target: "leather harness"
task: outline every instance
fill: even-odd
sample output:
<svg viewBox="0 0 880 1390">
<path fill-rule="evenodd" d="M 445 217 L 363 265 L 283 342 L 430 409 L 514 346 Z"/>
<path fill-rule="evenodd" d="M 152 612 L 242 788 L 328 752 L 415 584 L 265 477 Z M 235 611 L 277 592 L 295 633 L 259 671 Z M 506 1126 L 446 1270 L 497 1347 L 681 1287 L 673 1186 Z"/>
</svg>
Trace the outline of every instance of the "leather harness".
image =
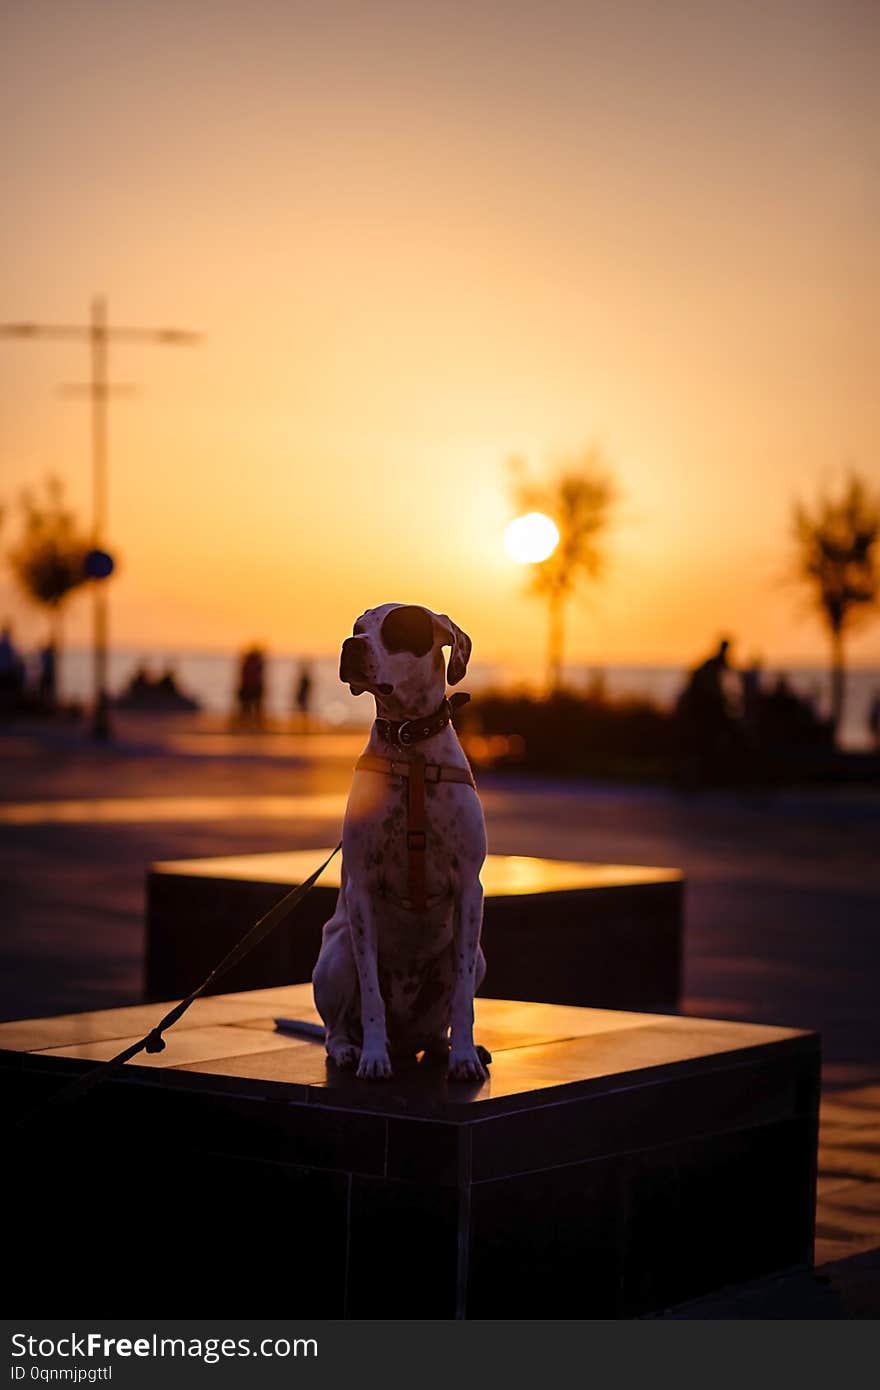
<svg viewBox="0 0 880 1390">
<path fill-rule="evenodd" d="M 361 755 L 354 769 L 407 779 L 407 826 L 406 830 L 408 869 L 408 906 L 413 912 L 424 913 L 427 908 L 426 875 L 426 808 L 425 787 L 427 782 L 450 782 L 468 785 L 477 790 L 470 770 L 454 766 L 429 763 L 420 752 L 414 751 L 407 760 L 398 760 L 371 754 Z M 385 742 L 408 747 L 440 732 L 450 724 L 456 706 L 467 702 L 470 697 L 462 692 L 445 699 L 435 714 L 423 718 L 397 722 L 378 717 L 374 723 Z"/>
</svg>

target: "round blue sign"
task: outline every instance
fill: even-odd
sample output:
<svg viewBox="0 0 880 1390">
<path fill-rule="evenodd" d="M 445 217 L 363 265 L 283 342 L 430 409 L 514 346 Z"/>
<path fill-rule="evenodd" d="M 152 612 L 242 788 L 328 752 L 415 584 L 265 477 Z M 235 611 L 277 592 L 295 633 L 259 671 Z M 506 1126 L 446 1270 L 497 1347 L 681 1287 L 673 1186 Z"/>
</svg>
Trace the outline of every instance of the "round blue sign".
<svg viewBox="0 0 880 1390">
<path fill-rule="evenodd" d="M 98 580 L 108 578 L 113 571 L 114 567 L 113 559 L 108 553 L 98 549 L 92 549 L 86 555 L 84 564 L 85 572 L 88 578 Z"/>
</svg>

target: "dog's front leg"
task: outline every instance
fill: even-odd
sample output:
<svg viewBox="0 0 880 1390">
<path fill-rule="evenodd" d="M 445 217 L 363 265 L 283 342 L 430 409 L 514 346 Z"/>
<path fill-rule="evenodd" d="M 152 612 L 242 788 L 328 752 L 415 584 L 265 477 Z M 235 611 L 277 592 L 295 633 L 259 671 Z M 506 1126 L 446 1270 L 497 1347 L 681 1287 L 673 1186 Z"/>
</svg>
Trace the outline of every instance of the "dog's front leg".
<svg viewBox="0 0 880 1390">
<path fill-rule="evenodd" d="M 462 886 L 456 906 L 454 929 L 455 965 L 455 981 L 453 990 L 448 1070 L 450 1078 L 465 1080 L 486 1080 L 488 1073 L 475 1048 L 473 1037 L 474 1008 L 473 1003 L 477 984 L 477 964 L 483 913 L 483 892 L 478 875 Z"/>
<path fill-rule="evenodd" d="M 349 913 L 352 944 L 359 979 L 363 1036 L 363 1043 L 357 1075 L 363 1079 L 383 1079 L 391 1076 L 392 1069 L 388 1049 L 385 1006 L 379 986 L 378 971 L 378 933 L 374 906 L 368 892 L 358 889 L 352 892 L 349 887 Z"/>
</svg>

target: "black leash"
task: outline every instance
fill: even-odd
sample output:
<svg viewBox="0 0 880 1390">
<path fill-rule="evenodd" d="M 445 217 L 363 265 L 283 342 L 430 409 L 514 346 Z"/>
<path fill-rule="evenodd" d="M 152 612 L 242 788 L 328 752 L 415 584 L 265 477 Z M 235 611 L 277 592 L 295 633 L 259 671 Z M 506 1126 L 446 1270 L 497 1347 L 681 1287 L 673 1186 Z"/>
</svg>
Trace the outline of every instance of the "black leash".
<svg viewBox="0 0 880 1390">
<path fill-rule="evenodd" d="M 309 877 L 283 897 L 241 938 L 198 987 L 168 1011 L 158 1024 L 136 1043 L 131 1044 L 112 1058 L 95 1066 L 55 1093 L 48 1100 L 24 1116 L 15 1127 L 19 1131 L 56 1106 L 71 1103 L 117 1072 L 129 1061 L 141 1052 L 159 1053 L 167 1046 L 162 1034 L 180 1019 L 190 1006 L 218 978 L 244 957 L 277 927 L 301 902 L 342 847 L 341 841 L 327 858 Z"/>
</svg>

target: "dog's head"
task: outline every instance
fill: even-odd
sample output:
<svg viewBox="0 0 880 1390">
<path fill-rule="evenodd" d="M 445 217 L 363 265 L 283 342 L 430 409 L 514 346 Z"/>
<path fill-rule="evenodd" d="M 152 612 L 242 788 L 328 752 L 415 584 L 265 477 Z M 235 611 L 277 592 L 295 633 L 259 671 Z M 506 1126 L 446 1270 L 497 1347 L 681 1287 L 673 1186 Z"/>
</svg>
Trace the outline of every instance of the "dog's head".
<svg viewBox="0 0 880 1390">
<path fill-rule="evenodd" d="M 439 705 L 445 691 L 446 681 L 454 685 L 464 678 L 471 650 L 471 640 L 453 621 L 421 606 L 389 603 L 367 611 L 354 622 L 353 635 L 343 641 L 340 664 L 340 677 L 356 696 L 370 690 L 382 707 L 405 716 L 427 713 L 430 700 Z M 446 670 L 442 649 L 446 646 L 452 647 Z"/>
</svg>

